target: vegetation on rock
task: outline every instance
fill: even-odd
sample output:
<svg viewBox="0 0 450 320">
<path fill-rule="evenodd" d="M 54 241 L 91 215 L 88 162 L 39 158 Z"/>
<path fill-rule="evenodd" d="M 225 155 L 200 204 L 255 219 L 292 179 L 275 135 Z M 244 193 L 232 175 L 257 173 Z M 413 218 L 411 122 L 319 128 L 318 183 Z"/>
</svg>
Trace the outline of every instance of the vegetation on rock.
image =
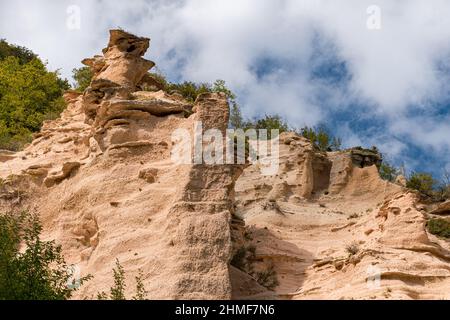
<svg viewBox="0 0 450 320">
<path fill-rule="evenodd" d="M 75 81 L 73 85 L 74 90 L 81 92 L 85 92 L 83 91 L 90 85 L 93 75 L 92 71 L 91 71 L 90 67 L 87 66 L 79 68 L 76 68 L 72 70 L 73 78 Z"/>
<path fill-rule="evenodd" d="M 251 245 L 249 246 L 244 246 L 238 249 L 232 259 L 231 265 L 253 277 L 259 284 L 265 287 L 270 290 L 275 289 L 279 284 L 276 272 L 272 263 L 261 270 L 255 270 L 256 254 L 256 247 Z"/>
<path fill-rule="evenodd" d="M 394 182 L 397 177 L 400 173 L 400 170 L 396 167 L 392 165 L 388 162 L 387 161 L 383 161 L 383 162 L 381 165 L 379 170 L 380 176 L 383 179 L 392 182 Z"/>
<path fill-rule="evenodd" d="M 450 238 L 450 221 L 440 218 L 436 218 L 429 220 L 427 223 L 427 227 L 430 233 L 438 236 L 446 238 Z"/>
<path fill-rule="evenodd" d="M 114 284 L 110 289 L 110 293 L 108 294 L 105 292 L 101 292 L 97 294 L 97 300 L 127 300 L 125 293 L 126 288 L 125 277 L 125 272 L 123 267 L 120 263 L 118 259 L 116 259 L 116 266 L 113 270 L 113 274 Z M 146 300 L 147 292 L 144 286 L 142 279 L 143 276 L 141 271 L 139 271 L 139 275 L 135 277 L 136 285 L 136 293 L 131 300 Z"/>
<path fill-rule="evenodd" d="M 89 280 L 91 276 L 84 277 L 80 279 L 72 279 L 72 274 L 61 253 L 61 248 L 52 241 L 46 242 L 40 239 L 42 228 L 38 218 L 34 215 L 25 212 L 18 214 L 8 213 L 0 214 L 0 300 L 62 300 L 69 299 L 72 295 L 85 281 Z"/>
<path fill-rule="evenodd" d="M 2 40 L 0 44 L 0 149 L 5 149 L 15 151 L 19 150 L 32 139 L 32 133 L 39 131 L 44 120 L 55 119 L 65 109 L 65 103 L 62 97 L 63 92 L 70 87 L 67 81 L 60 78 L 58 72 L 49 72 L 43 62 L 28 49 L 10 45 Z"/>
</svg>

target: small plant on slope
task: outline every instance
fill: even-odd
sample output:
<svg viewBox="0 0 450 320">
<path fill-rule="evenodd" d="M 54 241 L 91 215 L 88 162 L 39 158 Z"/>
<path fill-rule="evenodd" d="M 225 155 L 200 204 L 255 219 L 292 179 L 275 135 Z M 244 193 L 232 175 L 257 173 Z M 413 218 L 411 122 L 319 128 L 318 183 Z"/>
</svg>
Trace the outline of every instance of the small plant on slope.
<svg viewBox="0 0 450 320">
<path fill-rule="evenodd" d="M 101 292 L 97 294 L 97 300 L 108 300 L 108 298 L 112 300 L 127 300 L 125 294 L 126 285 L 125 280 L 125 272 L 123 268 L 118 259 L 116 259 L 116 266 L 113 270 L 114 285 L 110 288 L 110 292 L 109 296 L 106 292 Z M 146 290 L 143 283 L 142 279 L 143 277 L 142 272 L 140 269 L 139 274 L 136 278 L 135 276 L 136 284 L 136 295 L 131 299 L 136 300 L 145 300 L 148 292 Z"/>
</svg>

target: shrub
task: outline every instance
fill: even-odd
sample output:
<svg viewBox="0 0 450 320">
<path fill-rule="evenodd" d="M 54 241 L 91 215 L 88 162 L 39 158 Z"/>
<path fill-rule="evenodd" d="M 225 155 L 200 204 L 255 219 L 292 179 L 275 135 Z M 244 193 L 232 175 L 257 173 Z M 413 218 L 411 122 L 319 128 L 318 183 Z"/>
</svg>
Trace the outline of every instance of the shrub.
<svg viewBox="0 0 450 320">
<path fill-rule="evenodd" d="M 430 233 L 438 236 L 446 238 L 450 238 L 450 222 L 447 220 L 440 218 L 435 218 L 433 219 L 432 219 L 427 222 L 427 226 Z"/>
<path fill-rule="evenodd" d="M 285 132 L 290 130 L 289 126 L 285 120 L 281 116 L 277 115 L 266 115 L 262 118 L 257 118 L 252 121 L 245 121 L 243 124 L 243 130 L 254 129 L 258 130 L 263 129 L 267 129 L 267 135 L 268 139 L 273 139 L 272 135 L 271 130 L 278 130 L 280 133 Z M 263 137 L 259 137 L 260 139 Z"/>
<path fill-rule="evenodd" d="M 84 277 L 75 282 L 69 282 L 72 275 L 61 253 L 61 247 L 52 242 L 46 242 L 39 240 L 42 227 L 37 217 L 25 212 L 20 214 L 13 214 L 9 213 L 0 215 L 0 300 L 62 300 L 69 299 L 79 286 L 92 277 L 90 276 Z M 23 249 L 19 250 L 22 245 Z"/>
<path fill-rule="evenodd" d="M 279 281 L 278 281 L 276 272 L 273 265 L 270 265 L 266 270 L 259 272 L 256 273 L 256 279 L 258 283 L 267 288 L 271 290 L 275 289 L 279 284 Z"/>
<path fill-rule="evenodd" d="M 73 86 L 75 90 L 82 92 L 84 92 L 87 87 L 89 87 L 90 84 L 92 80 L 93 74 L 90 68 L 91 67 L 86 66 L 85 67 L 77 68 L 73 69 L 72 72 L 75 82 Z"/>
<path fill-rule="evenodd" d="M 360 249 L 359 244 L 355 241 L 350 244 L 346 246 L 346 250 L 350 255 L 354 255 L 358 253 Z"/>
<path fill-rule="evenodd" d="M 46 67 L 40 60 L 36 58 L 24 64 L 18 57 L 10 56 L 0 60 L 0 149 L 6 149 L 14 151 L 18 151 L 27 143 L 31 141 L 32 133 L 39 131 L 44 120 L 54 117 L 64 110 L 65 103 L 62 97 L 63 91 L 69 88 L 67 81 L 60 79 L 58 72 L 51 72 L 47 71 Z"/>
<path fill-rule="evenodd" d="M 431 197 L 433 196 L 433 192 L 437 186 L 437 181 L 433 178 L 431 174 L 425 173 L 414 173 L 408 178 L 406 187 L 412 189 L 416 190 L 425 195 Z"/>
<path fill-rule="evenodd" d="M 110 295 L 112 300 L 126 300 L 125 297 L 125 293 L 124 293 L 126 288 L 125 279 L 125 273 L 123 268 L 120 264 L 118 260 L 116 260 L 116 269 L 113 269 L 114 285 L 111 289 L 111 293 Z"/>
<path fill-rule="evenodd" d="M 380 167 L 379 170 L 380 177 L 385 180 L 392 182 L 394 182 L 397 177 L 400 173 L 400 170 L 386 161 L 383 161 L 383 162 Z"/>
<path fill-rule="evenodd" d="M 296 130 L 298 134 L 309 140 L 321 151 L 336 151 L 340 150 L 342 142 L 340 138 L 335 137 L 331 135 L 329 131 L 323 124 L 319 126 L 314 128 L 306 126 L 300 129 L 301 130 Z"/>
<path fill-rule="evenodd" d="M 14 57 L 18 58 L 19 63 L 23 65 L 37 58 L 37 56 L 30 50 L 24 47 L 13 45 L 2 39 L 1 41 L 0 39 L 0 60 L 2 60 L 8 57 Z"/>
<path fill-rule="evenodd" d="M 125 280 L 125 272 L 123 268 L 118 259 L 116 259 L 116 266 L 113 270 L 114 285 L 110 289 L 109 296 L 106 292 L 101 292 L 97 294 L 97 300 L 108 300 L 108 298 L 112 300 L 127 300 L 125 294 L 126 285 Z M 144 286 L 142 279 L 143 275 L 140 269 L 139 274 L 136 278 L 135 276 L 136 284 L 136 295 L 131 299 L 136 300 L 145 300 L 147 293 Z"/>
<path fill-rule="evenodd" d="M 143 274 L 142 276 L 142 271 L 139 271 L 139 275 L 135 277 L 136 285 L 136 294 L 133 298 L 133 300 L 145 300 L 146 297 L 148 292 L 146 290 L 142 280 Z"/>
<path fill-rule="evenodd" d="M 275 270 L 273 264 L 271 264 L 262 270 L 256 271 L 254 270 L 254 266 L 256 259 L 256 247 L 252 245 L 248 246 L 244 246 L 238 249 L 231 262 L 231 265 L 237 268 L 253 277 L 259 284 L 265 287 L 270 290 L 273 290 L 279 284 Z"/>
<path fill-rule="evenodd" d="M 212 90 L 210 85 L 206 83 L 197 84 L 193 82 L 189 81 L 185 81 L 185 82 L 177 84 L 178 83 L 169 83 L 167 87 L 167 91 L 172 92 L 177 92 L 181 94 L 185 99 L 192 103 L 195 101 L 200 94 L 211 92 Z"/>
</svg>

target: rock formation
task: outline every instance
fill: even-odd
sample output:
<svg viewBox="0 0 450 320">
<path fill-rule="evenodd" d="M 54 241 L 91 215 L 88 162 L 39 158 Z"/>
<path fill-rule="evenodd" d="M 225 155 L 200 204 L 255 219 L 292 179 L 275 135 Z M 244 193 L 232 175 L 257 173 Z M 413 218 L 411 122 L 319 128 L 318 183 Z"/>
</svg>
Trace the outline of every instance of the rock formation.
<svg viewBox="0 0 450 320">
<path fill-rule="evenodd" d="M 175 165 L 170 158 L 172 135 L 175 129 L 184 128 L 193 133 L 195 121 L 203 122 L 203 130 L 214 128 L 224 131 L 227 127 L 229 110 L 225 95 L 218 94 L 202 94 L 193 105 L 176 95 L 170 95 L 162 91 L 152 92 L 136 91 L 140 82 L 154 64 L 142 58 L 149 45 L 149 39 L 137 37 L 119 30 L 112 30 L 108 47 L 103 50 L 104 55 L 84 60 L 94 73 L 91 85 L 82 95 L 72 92 L 66 93 L 67 109 L 58 120 L 46 123 L 31 145 L 16 155 L 2 154 L 0 176 L 4 178 L 1 207 L 5 210 L 25 208 L 40 214 L 47 238 L 56 239 L 63 247 L 64 254 L 70 263 L 78 264 L 83 274 L 91 274 L 95 277 L 82 288 L 78 297 L 92 297 L 112 284 L 111 273 L 115 260 L 119 259 L 132 278 L 140 268 L 143 272 L 145 286 L 150 293 L 149 298 L 186 299 L 231 299 L 231 287 L 228 265 L 233 253 L 230 226 L 233 203 L 234 183 L 242 170 L 241 166 Z"/>
<path fill-rule="evenodd" d="M 147 72 L 155 64 L 143 58 L 151 40 L 112 29 L 109 43 L 103 54 L 83 61 L 95 73 L 92 82 L 84 93 L 66 92 L 67 108 L 56 121 L 47 121 L 29 146 L 19 153 L 0 152 L 0 211 L 28 210 L 39 214 L 44 226 L 44 238 L 61 243 L 67 262 L 78 265 L 82 275 L 93 274 L 93 278 L 78 291 L 76 298 L 95 298 L 98 292 L 107 290 L 112 284 L 112 270 L 118 258 L 131 280 L 141 271 L 149 299 L 304 299 L 313 298 L 350 299 L 405 299 L 450 298 L 450 247 L 448 242 L 428 234 L 425 227 L 427 206 L 420 204 L 419 196 L 400 185 L 380 180 L 377 167 L 383 160 L 377 151 L 357 148 L 339 152 L 320 152 L 307 140 L 293 133 L 280 134 L 280 167 L 276 175 L 263 176 L 258 165 L 229 165 L 177 164 L 170 158 L 173 147 L 172 135 L 176 129 L 185 129 L 193 138 L 197 122 L 203 122 L 202 130 L 217 129 L 223 133 L 227 128 L 229 112 L 226 96 L 215 93 L 201 94 L 193 104 L 176 94 L 168 94 Z M 250 256 L 251 269 L 238 266 L 236 260 L 246 254 Z M 448 214 L 448 204 L 430 208 L 437 214 Z M 269 286 L 267 281 L 276 277 L 278 285 Z M 127 294 L 131 296 L 134 288 L 130 285 Z"/>
<path fill-rule="evenodd" d="M 426 229 L 427 206 L 421 204 L 419 195 L 401 186 L 380 179 L 377 167 L 382 157 L 374 150 L 351 149 L 347 151 L 322 153 L 314 150 L 308 141 L 291 133 L 280 135 L 280 168 L 277 175 L 269 177 L 261 176 L 253 166 L 246 169 L 236 183 L 237 215 L 246 221 L 248 237 L 245 246 L 255 248 L 256 267 L 261 264 L 274 266 L 279 283 L 274 292 L 262 291 L 251 285 L 235 292 L 234 298 L 266 298 L 275 297 L 286 299 L 448 299 L 450 284 L 450 243 L 429 234 Z M 448 212 L 448 203 L 442 203 L 430 213 L 437 214 Z"/>
</svg>

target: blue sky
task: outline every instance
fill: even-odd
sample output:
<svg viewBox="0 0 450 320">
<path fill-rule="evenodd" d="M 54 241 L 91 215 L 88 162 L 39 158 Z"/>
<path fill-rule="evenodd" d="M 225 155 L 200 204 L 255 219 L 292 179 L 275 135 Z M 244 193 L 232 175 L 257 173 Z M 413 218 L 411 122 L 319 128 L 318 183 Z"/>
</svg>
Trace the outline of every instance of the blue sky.
<svg viewBox="0 0 450 320">
<path fill-rule="evenodd" d="M 253 117 L 267 113 L 279 113 L 295 126 L 325 124 L 343 140 L 345 146 L 361 145 L 369 147 L 376 144 L 390 161 L 398 164 L 405 163 L 408 170 L 429 171 L 439 176 L 445 168 L 450 169 L 450 2 L 445 0 L 340 0 L 247 0 L 231 1 L 200 0 L 132 1 L 108 0 L 33 1 L 19 0 L 0 3 L 0 37 L 30 48 L 46 60 L 52 69 L 61 69 L 63 76 L 70 77 L 71 69 L 80 66 L 81 59 L 100 53 L 108 39 L 108 29 L 119 27 L 152 39 L 150 49 L 146 57 L 156 62 L 159 69 L 173 80 L 212 81 L 223 78 L 237 94 L 245 115 Z M 80 24 L 75 28 L 67 21 L 74 21 L 74 11 Z M 379 28 L 372 29 L 374 21 Z"/>
</svg>

